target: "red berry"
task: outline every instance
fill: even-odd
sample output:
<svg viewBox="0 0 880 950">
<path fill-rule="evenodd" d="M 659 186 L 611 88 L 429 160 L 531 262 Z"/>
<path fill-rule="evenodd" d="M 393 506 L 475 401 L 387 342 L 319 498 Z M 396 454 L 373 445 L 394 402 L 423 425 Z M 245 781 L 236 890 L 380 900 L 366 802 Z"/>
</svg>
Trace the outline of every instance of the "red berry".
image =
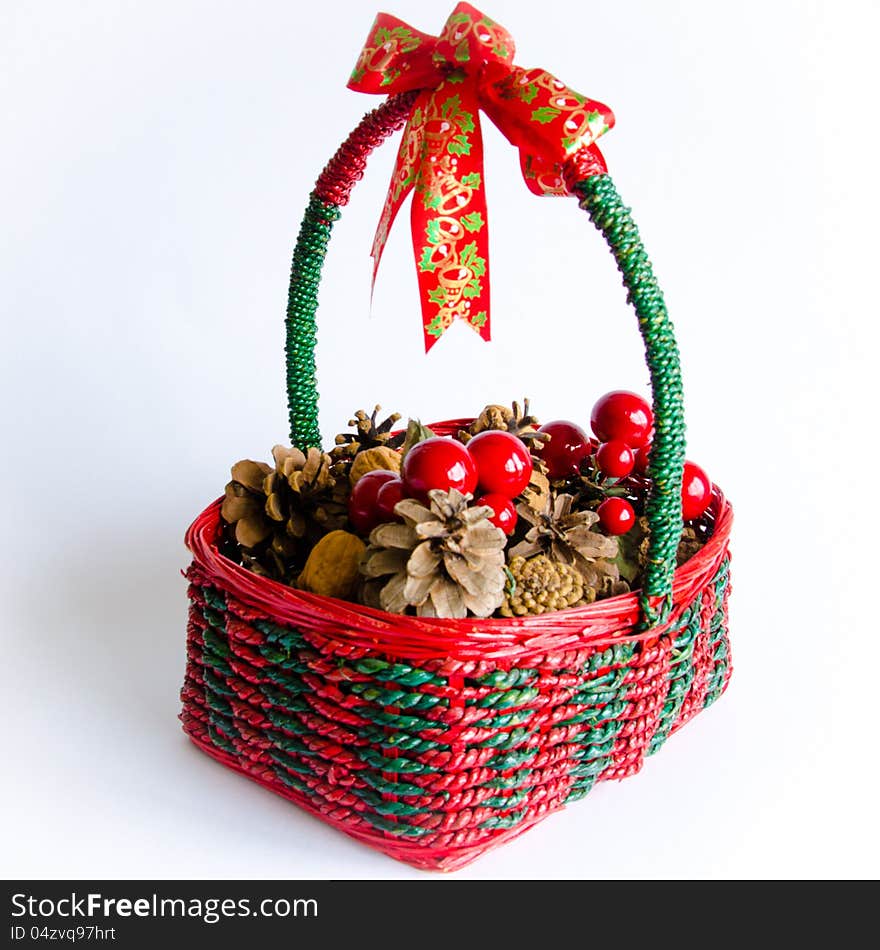
<svg viewBox="0 0 880 950">
<path fill-rule="evenodd" d="M 629 531 L 635 522 L 635 513 L 631 504 L 625 499 L 614 496 L 606 499 L 597 509 L 601 525 L 609 535 L 620 535 Z"/>
<path fill-rule="evenodd" d="M 376 505 L 377 495 L 382 486 L 392 480 L 398 478 L 397 474 L 389 470 L 374 470 L 362 475 L 353 488 L 348 503 L 349 518 L 356 531 L 365 535 L 380 522 Z"/>
<path fill-rule="evenodd" d="M 446 491 L 455 488 L 464 493 L 474 494 L 477 484 L 477 469 L 474 461 L 464 445 L 451 439 L 442 437 L 433 437 L 416 444 L 410 449 L 404 459 L 401 473 L 406 494 L 423 502 L 428 501 L 428 491 L 435 489 Z"/>
<path fill-rule="evenodd" d="M 467 450 L 475 462 L 477 469 L 479 486 L 487 493 L 502 495 L 509 499 L 516 498 L 528 485 L 532 474 L 533 464 L 529 451 L 521 440 L 507 431 L 490 430 L 479 433 L 468 442 Z"/>
<path fill-rule="evenodd" d="M 488 506 L 492 508 L 495 514 L 489 518 L 492 523 L 503 530 L 505 534 L 511 535 L 516 527 L 518 516 L 512 501 L 504 495 L 496 493 L 490 493 L 480 497 L 475 504 L 479 506 Z"/>
<path fill-rule="evenodd" d="M 581 461 L 592 454 L 592 446 L 589 438 L 582 428 L 571 422 L 563 420 L 555 420 L 545 424 L 537 431 L 551 435 L 549 441 L 536 444 L 536 451 L 547 466 L 549 479 L 560 479 L 578 473 Z"/>
<path fill-rule="evenodd" d="M 624 442 L 620 440 L 611 440 L 600 445 L 596 453 L 597 463 L 601 472 L 610 477 L 617 478 L 624 478 L 632 472 L 635 461 L 632 449 Z"/>
<path fill-rule="evenodd" d="M 402 520 L 394 513 L 394 507 L 404 496 L 404 487 L 401 477 L 395 477 L 384 482 L 379 488 L 375 502 L 378 523 L 397 521 Z"/>
<path fill-rule="evenodd" d="M 594 406 L 591 415 L 591 426 L 596 436 L 603 442 L 619 439 L 634 448 L 644 446 L 649 440 L 653 423 L 653 413 L 647 401 L 637 394 L 627 391 L 614 391 L 606 394 L 599 399 Z"/>
<path fill-rule="evenodd" d="M 685 521 L 693 520 L 703 514 L 710 504 L 712 497 L 712 490 L 711 483 L 704 470 L 694 463 L 686 461 L 684 467 L 684 472 L 682 488 L 682 516 Z"/>
<path fill-rule="evenodd" d="M 634 472 L 639 475 L 647 475 L 651 445 L 650 443 L 636 450 L 634 461 Z"/>
</svg>

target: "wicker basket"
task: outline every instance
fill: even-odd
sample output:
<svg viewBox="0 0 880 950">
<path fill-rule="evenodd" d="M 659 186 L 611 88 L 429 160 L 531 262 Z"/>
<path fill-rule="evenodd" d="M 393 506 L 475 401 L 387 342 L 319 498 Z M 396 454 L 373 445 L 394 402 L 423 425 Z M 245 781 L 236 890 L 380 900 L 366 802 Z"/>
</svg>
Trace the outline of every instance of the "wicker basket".
<svg viewBox="0 0 880 950">
<path fill-rule="evenodd" d="M 564 169 L 571 188 L 605 237 L 618 263 L 639 321 L 651 373 L 656 428 L 648 508 L 652 543 L 644 590 L 535 618 L 449 621 L 392 615 L 350 603 L 300 592 L 248 572 L 219 553 L 219 500 L 210 505 L 190 527 L 188 658 L 181 717 L 186 733 L 203 751 L 359 840 L 415 867 L 453 871 L 587 793 L 597 781 L 633 776 L 671 734 L 719 697 L 731 673 L 727 631 L 731 507 L 716 487 L 709 514 L 714 529 L 708 543 L 681 568 L 675 569 L 675 551 L 681 527 L 680 485 L 684 451 L 679 360 L 663 301 L 635 227 L 607 174 L 585 173 L 577 154 Z M 288 385 L 292 441 L 301 446 L 318 443 L 314 384 L 314 323 L 320 267 L 331 231 L 372 150 L 405 122 L 414 97 L 395 95 L 364 119 L 324 170 L 311 197 L 294 255 L 288 312 Z M 432 426 L 440 434 L 455 432 L 463 420 Z"/>
</svg>

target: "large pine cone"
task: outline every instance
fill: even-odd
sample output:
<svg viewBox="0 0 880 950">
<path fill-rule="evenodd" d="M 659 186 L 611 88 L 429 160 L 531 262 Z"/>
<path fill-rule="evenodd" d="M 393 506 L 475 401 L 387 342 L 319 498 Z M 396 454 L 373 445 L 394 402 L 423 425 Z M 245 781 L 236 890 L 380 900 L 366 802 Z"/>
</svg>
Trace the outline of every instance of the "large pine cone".
<svg viewBox="0 0 880 950">
<path fill-rule="evenodd" d="M 471 496 L 453 489 L 448 492 L 433 490 L 429 492 L 430 508 L 412 499 L 403 499 L 394 509 L 404 522 L 380 525 L 373 530 L 361 570 L 366 579 L 363 600 L 389 612 L 401 614 L 413 607 L 419 616 L 462 618 L 467 616 L 488 617 L 502 604 L 503 597 L 506 536 L 488 520 L 494 511 L 486 506 L 468 506 Z"/>
<path fill-rule="evenodd" d="M 274 467 L 250 460 L 239 461 L 232 468 L 232 479 L 227 485 L 220 515 L 233 529 L 242 563 L 254 572 L 290 583 L 304 562 L 311 546 L 328 531 L 345 528 L 347 524 L 347 486 L 332 475 L 330 457 L 315 447 L 304 453 L 297 449 L 278 445 L 273 448 Z"/>
</svg>

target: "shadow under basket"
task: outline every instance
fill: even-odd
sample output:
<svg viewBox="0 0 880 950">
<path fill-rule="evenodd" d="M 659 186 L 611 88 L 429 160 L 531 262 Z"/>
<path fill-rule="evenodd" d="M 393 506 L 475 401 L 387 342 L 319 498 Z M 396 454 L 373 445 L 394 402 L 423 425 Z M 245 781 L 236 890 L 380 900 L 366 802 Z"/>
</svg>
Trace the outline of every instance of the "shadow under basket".
<svg viewBox="0 0 880 950">
<path fill-rule="evenodd" d="M 634 593 L 576 608 L 520 619 L 449 621 L 395 616 L 339 600 L 302 593 L 243 569 L 219 553 L 219 500 L 206 509 L 188 530 L 187 543 L 194 555 L 189 578 L 188 659 L 181 718 L 188 736 L 205 752 L 373 848 L 421 869 L 454 870 L 524 831 L 549 814 L 586 795 L 596 782 L 633 776 L 669 736 L 723 693 L 731 672 L 727 627 L 731 508 L 717 488 L 709 514 L 714 532 L 703 548 L 674 574 L 672 611 L 663 626 L 639 631 L 640 607 Z"/>
</svg>

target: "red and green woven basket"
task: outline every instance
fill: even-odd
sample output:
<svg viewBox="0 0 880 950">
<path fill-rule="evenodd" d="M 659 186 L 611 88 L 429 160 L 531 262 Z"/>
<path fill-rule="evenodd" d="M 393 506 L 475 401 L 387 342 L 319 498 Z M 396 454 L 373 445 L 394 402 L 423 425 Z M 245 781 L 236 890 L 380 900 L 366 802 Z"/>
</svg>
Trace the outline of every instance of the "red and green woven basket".
<svg viewBox="0 0 880 950">
<path fill-rule="evenodd" d="M 555 613 L 511 619 L 449 620 L 392 615 L 360 605 L 298 591 L 250 572 L 220 554 L 220 501 L 213 502 L 192 524 L 185 540 L 194 557 L 188 575 L 190 604 L 182 719 L 186 733 L 200 749 L 364 843 L 415 867 L 453 871 L 587 793 L 596 782 L 633 776 L 669 736 L 723 693 L 731 672 L 727 627 L 731 507 L 716 486 L 710 510 L 711 538 L 694 557 L 676 569 L 676 549 L 682 526 L 680 493 L 684 455 L 684 426 L 678 353 L 665 305 L 629 212 L 592 147 L 571 152 L 561 174 L 612 250 L 637 317 L 652 381 L 655 434 L 649 472 L 650 546 L 643 590 Z M 294 253 L 287 318 L 288 392 L 292 443 L 302 448 L 320 444 L 314 356 L 317 291 L 329 237 L 372 150 L 408 121 L 419 91 L 394 94 L 361 122 L 324 169 L 310 198 Z M 463 420 L 431 425 L 438 434 L 454 434 Z"/>
</svg>

